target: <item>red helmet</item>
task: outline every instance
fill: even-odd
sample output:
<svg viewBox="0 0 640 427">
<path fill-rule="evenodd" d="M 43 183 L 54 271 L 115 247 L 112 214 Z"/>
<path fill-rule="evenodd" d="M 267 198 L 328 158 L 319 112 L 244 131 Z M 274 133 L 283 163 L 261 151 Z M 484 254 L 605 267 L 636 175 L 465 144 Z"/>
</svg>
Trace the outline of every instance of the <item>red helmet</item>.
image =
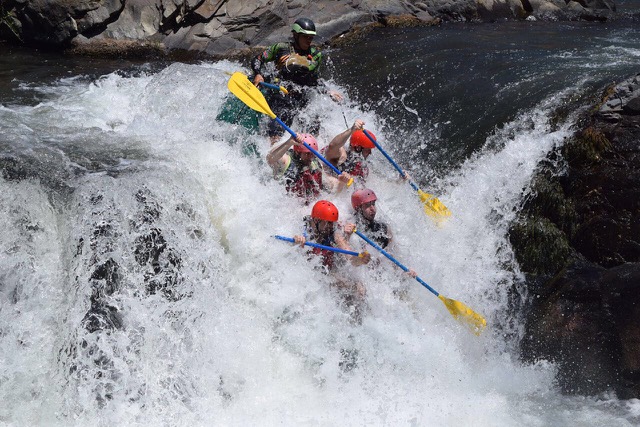
<svg viewBox="0 0 640 427">
<path fill-rule="evenodd" d="M 351 197 L 351 202 L 354 209 L 357 210 L 363 204 L 378 200 L 375 194 L 372 190 L 364 188 L 366 189 L 361 189 L 354 192 Z"/>
<path fill-rule="evenodd" d="M 363 130 L 357 130 L 353 132 L 350 138 L 350 146 L 360 146 L 364 148 L 372 149 L 376 147 L 373 142 L 364 134 Z M 367 131 L 372 138 L 377 141 L 375 136 L 371 131 Z"/>
<path fill-rule="evenodd" d="M 317 141 L 312 135 L 308 134 L 298 134 L 298 136 L 302 137 L 303 141 L 315 150 L 318 151 L 318 145 Z M 294 145 L 293 150 L 300 153 L 311 152 L 303 145 Z"/>
<path fill-rule="evenodd" d="M 332 222 L 337 222 L 339 215 L 337 207 L 332 203 L 325 200 L 321 200 L 316 202 L 312 209 L 311 216 L 312 218 Z"/>
</svg>

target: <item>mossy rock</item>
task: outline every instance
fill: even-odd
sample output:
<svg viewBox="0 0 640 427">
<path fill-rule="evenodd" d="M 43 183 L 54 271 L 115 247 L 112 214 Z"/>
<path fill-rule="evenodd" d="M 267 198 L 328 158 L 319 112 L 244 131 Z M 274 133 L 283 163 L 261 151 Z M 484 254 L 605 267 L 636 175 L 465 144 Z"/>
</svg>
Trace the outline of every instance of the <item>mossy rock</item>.
<svg viewBox="0 0 640 427">
<path fill-rule="evenodd" d="M 525 202 L 523 208 L 523 214 L 535 217 L 543 217 L 547 218 L 566 234 L 571 236 L 576 226 L 577 217 L 575 204 L 573 199 L 567 196 L 562 181 L 562 177 L 555 175 L 548 169 L 538 173 L 535 177 L 532 184 L 532 195 Z"/>
<path fill-rule="evenodd" d="M 592 164 L 599 163 L 607 153 L 612 152 L 612 144 L 604 133 L 599 129 L 593 126 L 589 126 L 577 133 L 573 139 L 565 146 L 564 153 L 565 158 L 573 165 L 580 164 Z"/>
<path fill-rule="evenodd" d="M 509 232 L 509 239 L 515 250 L 516 258 L 523 271 L 538 275 L 550 275 L 554 274 L 566 265 L 569 259 L 571 259 L 574 252 L 570 245 L 566 235 L 556 225 L 546 218 L 538 217 L 534 218 L 530 217 L 523 221 L 519 221 L 512 226 Z"/>
</svg>

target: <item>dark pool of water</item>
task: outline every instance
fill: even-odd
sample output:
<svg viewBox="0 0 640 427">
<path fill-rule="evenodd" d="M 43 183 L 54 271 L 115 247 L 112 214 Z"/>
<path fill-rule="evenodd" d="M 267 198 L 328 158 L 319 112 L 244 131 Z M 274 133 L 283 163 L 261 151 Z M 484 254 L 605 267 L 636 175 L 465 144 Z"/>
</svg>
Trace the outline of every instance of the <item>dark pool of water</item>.
<svg viewBox="0 0 640 427">
<path fill-rule="evenodd" d="M 563 91 L 576 92 L 598 90 L 607 84 L 640 72 L 640 26 L 629 20 L 611 23 L 508 22 L 485 24 L 448 24 L 436 27 L 399 29 L 385 29 L 371 33 L 364 41 L 354 46 L 331 51 L 331 70 L 337 81 L 349 88 L 350 95 L 360 104 L 368 106 L 385 119 L 387 130 L 397 135 L 399 145 L 414 144 L 424 137 L 430 141 L 423 154 L 432 164 L 446 162 L 459 163 L 485 143 L 488 135 L 526 110 L 535 108 L 545 99 Z"/>
</svg>

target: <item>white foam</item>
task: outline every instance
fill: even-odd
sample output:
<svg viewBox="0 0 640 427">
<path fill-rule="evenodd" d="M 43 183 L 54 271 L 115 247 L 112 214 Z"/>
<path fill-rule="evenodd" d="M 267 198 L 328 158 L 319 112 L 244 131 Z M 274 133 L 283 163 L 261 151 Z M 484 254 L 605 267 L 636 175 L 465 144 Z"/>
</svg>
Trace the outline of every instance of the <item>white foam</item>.
<svg viewBox="0 0 640 427">
<path fill-rule="evenodd" d="M 414 191 L 407 184 L 390 178 L 396 174 L 381 156 L 373 159 L 374 172 L 368 184 L 378 193 L 381 215 L 391 223 L 398 243 L 393 253 L 443 295 L 466 303 L 489 320 L 488 330 L 478 338 L 454 321 L 438 299 L 383 258 L 379 270 L 355 272 L 367 283 L 369 308 L 362 325 L 353 326 L 330 289 L 328 278 L 311 267 L 302 250 L 272 238 L 273 234 L 296 235 L 309 208 L 288 197 L 263 163 L 242 154 L 235 140 L 253 141 L 264 156 L 267 140 L 215 119 L 227 95 L 227 72 L 239 70 L 238 63 L 224 62 L 198 65 L 175 64 L 154 75 L 124 78 L 113 73 L 93 83 L 68 84 L 43 105 L 10 109 L 21 124 L 47 135 L 34 143 L 46 151 L 54 147 L 71 170 L 81 167 L 84 173 L 67 177 L 65 200 L 49 201 L 46 184 L 2 182 L 4 230 L 25 216 L 42 225 L 44 231 L 18 230 L 2 236 L 3 293 L 24 283 L 32 288 L 18 305 L 3 297 L 0 376 L 1 422 L 19 425 L 320 425 L 459 425 L 494 426 L 571 424 L 576 418 L 580 425 L 630 425 L 638 405 L 610 400 L 612 406 L 600 405 L 601 400 L 564 398 L 553 388 L 553 365 L 522 366 L 513 350 L 521 325 L 509 326 L 506 293 L 520 277 L 505 236 L 507 226 L 538 161 L 567 135 L 567 129 L 550 130 L 543 110 L 526 113 L 511 128 L 496 134 L 485 150 L 433 185 L 454 216 L 441 229 L 425 216 Z M 93 272 L 110 259 L 119 264 L 119 291 L 104 298 L 122 314 L 123 329 L 89 333 L 81 322 L 90 305 Z M 170 274 L 170 258 L 175 255 L 178 301 L 144 293 L 151 264 L 140 265 L 135 254 L 141 238 L 156 230 L 160 231 L 167 246 L 158 259 L 162 275 Z M 378 131 L 378 117 L 346 103 L 342 110 L 320 95 L 305 113 L 321 116 L 320 144 L 345 128 L 344 118 L 363 118 L 384 144 L 386 135 Z M 357 368 L 346 373 L 339 368 L 342 350 L 357 351 Z M 329 196 L 347 216 L 350 195 Z M 31 333 L 30 345 L 21 344 L 17 335 Z M 394 296 L 395 289 L 407 289 L 406 300 Z"/>
</svg>

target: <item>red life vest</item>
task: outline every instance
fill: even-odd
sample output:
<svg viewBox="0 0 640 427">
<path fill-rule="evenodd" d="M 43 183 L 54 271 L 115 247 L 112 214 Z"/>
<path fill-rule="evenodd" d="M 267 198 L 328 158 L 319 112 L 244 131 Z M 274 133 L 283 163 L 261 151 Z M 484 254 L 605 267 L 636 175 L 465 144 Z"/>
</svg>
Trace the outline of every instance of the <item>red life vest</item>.
<svg viewBox="0 0 640 427">
<path fill-rule="evenodd" d="M 322 257 L 322 265 L 326 267 L 328 270 L 332 270 L 334 266 L 334 254 L 336 253 L 325 249 L 313 248 L 311 251 L 312 254 Z"/>
<path fill-rule="evenodd" d="M 304 198 L 308 201 L 318 198 L 322 185 L 322 171 L 314 159 L 309 166 L 302 165 L 299 157 L 295 152 L 290 151 L 290 155 L 291 161 L 284 173 L 285 185 L 288 192 L 297 196 Z"/>
<path fill-rule="evenodd" d="M 314 247 L 310 249 L 307 253 L 309 254 L 309 260 L 313 257 L 317 256 L 321 257 L 323 269 L 325 273 L 332 270 L 336 265 L 335 252 L 324 249 Z M 310 229 L 311 219 L 310 215 L 304 218 L 305 228 L 304 235 L 308 236 L 312 234 Z M 333 235 L 328 237 L 317 243 L 327 246 L 335 246 L 335 243 Z"/>
<path fill-rule="evenodd" d="M 351 150 L 347 151 L 347 158 L 342 165 L 343 172 L 349 173 L 351 175 L 355 177 L 360 177 L 364 179 L 368 178 L 369 171 L 368 166 L 366 161 L 362 155 Z"/>
</svg>

